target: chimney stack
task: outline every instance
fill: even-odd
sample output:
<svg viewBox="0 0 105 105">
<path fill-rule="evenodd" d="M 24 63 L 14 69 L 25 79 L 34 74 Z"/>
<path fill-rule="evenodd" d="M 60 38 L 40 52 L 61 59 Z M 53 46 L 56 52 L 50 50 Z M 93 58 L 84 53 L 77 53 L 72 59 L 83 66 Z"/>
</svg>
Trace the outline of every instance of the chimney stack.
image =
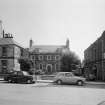
<svg viewBox="0 0 105 105">
<path fill-rule="evenodd" d="M 70 49 L 69 48 L 69 39 L 67 37 L 66 44 L 66 48 Z"/>
<path fill-rule="evenodd" d="M 29 47 L 30 49 L 33 45 L 33 40 L 31 38 L 30 41 Z"/>
</svg>

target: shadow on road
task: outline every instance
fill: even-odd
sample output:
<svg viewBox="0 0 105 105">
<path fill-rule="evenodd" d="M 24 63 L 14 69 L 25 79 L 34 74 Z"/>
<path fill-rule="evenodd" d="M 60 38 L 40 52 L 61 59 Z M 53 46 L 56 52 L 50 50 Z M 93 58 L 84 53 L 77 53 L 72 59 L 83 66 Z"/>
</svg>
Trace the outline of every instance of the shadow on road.
<svg viewBox="0 0 105 105">
<path fill-rule="evenodd" d="M 68 87 L 81 88 L 90 88 L 101 89 L 105 89 L 105 85 L 103 84 L 86 84 L 82 86 L 75 85 L 67 84 L 58 85 L 54 83 L 53 83 L 49 85 L 52 85 L 50 86 L 59 87 Z"/>
</svg>

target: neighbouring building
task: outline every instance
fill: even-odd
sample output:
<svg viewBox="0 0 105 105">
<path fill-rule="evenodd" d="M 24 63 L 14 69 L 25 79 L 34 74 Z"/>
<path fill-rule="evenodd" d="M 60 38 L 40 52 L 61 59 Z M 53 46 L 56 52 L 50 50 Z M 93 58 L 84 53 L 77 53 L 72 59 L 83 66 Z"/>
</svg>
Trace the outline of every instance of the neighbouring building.
<svg viewBox="0 0 105 105">
<path fill-rule="evenodd" d="M 20 65 L 18 61 L 18 59 L 22 57 L 22 58 L 25 57 L 25 58 L 29 56 L 29 54 L 27 50 L 22 47 L 21 48 L 21 44 L 20 46 L 13 38 L 12 35 L 8 33 L 9 34 L 5 34 L 4 31 L 0 30 L 0 74 L 4 74 L 10 72 L 14 70 L 20 70 Z M 1 28 L 1 24 L 0 26 Z"/>
<path fill-rule="evenodd" d="M 58 45 L 60 46 L 56 45 L 33 45 L 33 41 L 31 39 L 30 42 L 30 46 L 29 50 L 30 54 L 30 58 L 33 62 L 34 66 L 34 70 L 36 71 L 40 70 L 46 73 L 46 74 L 50 74 L 54 72 L 60 71 L 61 63 L 61 58 L 62 54 L 68 53 L 70 52 L 69 45 L 69 41 L 68 38 L 65 45 Z"/>
<path fill-rule="evenodd" d="M 100 37 L 92 44 L 84 51 L 84 65 L 85 73 L 87 76 L 91 74 L 95 75 L 97 80 L 105 80 L 105 30 L 102 34 L 102 36 Z"/>
</svg>

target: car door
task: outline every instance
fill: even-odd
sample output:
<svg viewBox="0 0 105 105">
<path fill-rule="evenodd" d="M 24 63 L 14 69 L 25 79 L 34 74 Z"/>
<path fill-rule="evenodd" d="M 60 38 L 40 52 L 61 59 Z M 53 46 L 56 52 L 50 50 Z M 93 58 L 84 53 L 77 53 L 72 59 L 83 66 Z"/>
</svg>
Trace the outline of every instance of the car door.
<svg viewBox="0 0 105 105">
<path fill-rule="evenodd" d="M 23 76 L 22 80 L 23 82 L 27 82 L 29 74 L 28 73 L 28 72 L 23 71 L 22 74 L 23 72 Z"/>
<path fill-rule="evenodd" d="M 73 74 L 71 73 L 65 73 L 65 79 L 66 83 L 70 83 L 70 84 L 74 83 L 74 81 Z"/>
<path fill-rule="evenodd" d="M 17 72 L 15 70 L 15 73 L 14 71 L 10 77 L 13 82 L 17 82 Z"/>
<path fill-rule="evenodd" d="M 18 71 L 17 76 L 17 82 L 19 83 L 23 82 L 23 73 L 20 71 Z"/>
</svg>

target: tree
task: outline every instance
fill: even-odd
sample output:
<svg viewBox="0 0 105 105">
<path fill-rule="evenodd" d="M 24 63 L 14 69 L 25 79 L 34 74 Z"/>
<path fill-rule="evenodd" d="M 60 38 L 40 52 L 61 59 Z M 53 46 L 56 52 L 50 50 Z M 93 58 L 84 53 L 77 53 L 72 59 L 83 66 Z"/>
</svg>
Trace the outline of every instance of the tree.
<svg viewBox="0 0 105 105">
<path fill-rule="evenodd" d="M 80 60 L 77 55 L 73 52 L 68 53 L 70 54 L 66 54 L 62 55 L 61 62 L 61 71 L 64 72 L 71 72 L 71 71 L 76 69 L 76 65 L 79 65 L 80 64 Z"/>
<path fill-rule="evenodd" d="M 33 67 L 33 62 L 30 60 L 26 58 L 21 58 L 19 59 L 18 60 L 20 65 L 20 69 L 23 71 L 26 71 L 30 73 L 31 71 L 32 65 Z"/>
</svg>

